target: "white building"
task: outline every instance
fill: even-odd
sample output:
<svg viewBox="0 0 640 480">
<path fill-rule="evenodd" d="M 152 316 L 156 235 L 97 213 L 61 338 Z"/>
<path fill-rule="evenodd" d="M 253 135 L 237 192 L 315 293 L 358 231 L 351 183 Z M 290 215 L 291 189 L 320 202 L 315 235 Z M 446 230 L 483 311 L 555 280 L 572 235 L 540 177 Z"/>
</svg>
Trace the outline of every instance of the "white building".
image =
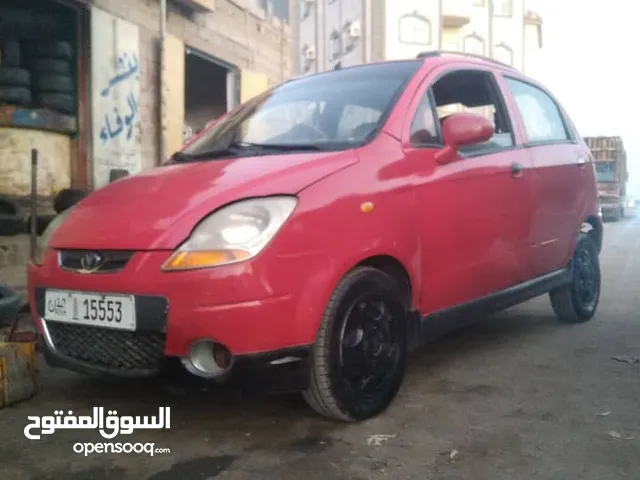
<svg viewBox="0 0 640 480">
<path fill-rule="evenodd" d="M 524 0 L 298 0 L 292 4 L 291 21 L 293 38 L 294 70 L 300 74 L 322 71 L 335 68 L 337 64 L 344 66 L 374 61 L 416 57 L 419 52 L 431 50 L 454 50 L 486 55 L 524 70 L 534 62 L 542 43 L 540 16 L 525 10 Z"/>
</svg>

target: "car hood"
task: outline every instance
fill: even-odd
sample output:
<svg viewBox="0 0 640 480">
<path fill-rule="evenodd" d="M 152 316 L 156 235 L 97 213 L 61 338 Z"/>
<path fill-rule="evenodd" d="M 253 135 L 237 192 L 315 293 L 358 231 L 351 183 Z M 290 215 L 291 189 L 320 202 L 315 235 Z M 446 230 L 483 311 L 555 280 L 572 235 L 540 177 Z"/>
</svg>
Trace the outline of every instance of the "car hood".
<svg viewBox="0 0 640 480">
<path fill-rule="evenodd" d="M 62 249 L 155 250 L 174 249 L 187 238 L 198 221 L 216 208 L 243 198 L 281 194 L 296 194 L 308 186 L 358 161 L 354 150 L 341 152 L 270 155 L 178 164 L 159 167 L 130 177 L 126 177 L 95 191 L 77 204 L 51 238 L 50 247 Z"/>
</svg>

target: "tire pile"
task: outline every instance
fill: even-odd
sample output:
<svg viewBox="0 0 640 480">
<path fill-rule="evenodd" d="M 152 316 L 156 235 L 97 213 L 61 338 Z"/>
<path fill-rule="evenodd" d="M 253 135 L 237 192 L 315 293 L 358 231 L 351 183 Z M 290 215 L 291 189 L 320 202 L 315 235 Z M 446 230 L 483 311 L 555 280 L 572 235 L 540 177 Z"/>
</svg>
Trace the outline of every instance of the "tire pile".
<svg viewBox="0 0 640 480">
<path fill-rule="evenodd" d="M 70 43 L 63 41 L 49 41 L 47 42 L 27 42 L 21 45 L 17 42 L 6 42 L 2 47 L 2 54 L 0 68 L 0 104 L 6 104 L 50 109 L 68 115 L 75 115 L 77 107 L 77 99 L 73 71 L 74 52 Z"/>
</svg>

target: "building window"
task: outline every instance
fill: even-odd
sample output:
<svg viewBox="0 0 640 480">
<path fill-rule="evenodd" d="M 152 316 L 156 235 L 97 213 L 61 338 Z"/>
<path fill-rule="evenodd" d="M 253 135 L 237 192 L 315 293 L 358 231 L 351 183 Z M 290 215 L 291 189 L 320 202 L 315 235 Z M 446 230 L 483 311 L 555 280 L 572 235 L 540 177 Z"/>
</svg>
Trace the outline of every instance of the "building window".
<svg viewBox="0 0 640 480">
<path fill-rule="evenodd" d="M 493 3 L 493 12 L 494 16 L 501 17 L 513 17 L 513 0 L 490 0 L 494 2 Z"/>
<path fill-rule="evenodd" d="M 337 59 L 342 56 L 342 35 L 337 30 L 333 30 L 330 35 L 329 42 L 329 49 L 330 53 L 329 58 L 332 61 Z"/>
<path fill-rule="evenodd" d="M 503 42 L 495 46 L 493 54 L 495 59 L 503 63 L 513 66 L 513 50 L 506 44 Z"/>
<path fill-rule="evenodd" d="M 399 37 L 399 43 L 421 45 L 431 45 L 431 22 L 424 16 L 415 11 L 400 16 L 398 23 Z"/>
<path fill-rule="evenodd" d="M 463 43 L 463 52 L 470 53 L 478 55 L 485 55 L 485 43 L 484 39 L 477 34 L 473 33 L 464 38 Z"/>
</svg>

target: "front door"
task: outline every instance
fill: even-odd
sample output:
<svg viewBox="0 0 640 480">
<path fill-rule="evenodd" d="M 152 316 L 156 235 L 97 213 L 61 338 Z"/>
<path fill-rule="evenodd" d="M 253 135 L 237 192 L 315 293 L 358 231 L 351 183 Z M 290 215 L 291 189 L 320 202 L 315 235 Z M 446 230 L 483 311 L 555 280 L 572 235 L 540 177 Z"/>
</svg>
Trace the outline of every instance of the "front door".
<svg viewBox="0 0 640 480">
<path fill-rule="evenodd" d="M 531 159 L 527 151 L 516 148 L 518 135 L 514 130 L 509 113 L 493 72 L 475 68 L 460 70 L 439 69 L 431 73 L 419 91 L 409 111 L 403 141 L 406 158 L 418 176 L 416 192 L 421 230 L 423 285 L 421 303 L 423 313 L 428 313 L 478 299 L 522 282 L 529 278 L 530 260 L 528 242 L 532 212 Z M 496 126 L 496 132 L 490 141 L 462 149 L 457 160 L 445 165 L 435 165 L 434 155 L 442 146 L 440 127 L 441 118 L 457 111 L 470 111 L 489 116 Z"/>
</svg>

